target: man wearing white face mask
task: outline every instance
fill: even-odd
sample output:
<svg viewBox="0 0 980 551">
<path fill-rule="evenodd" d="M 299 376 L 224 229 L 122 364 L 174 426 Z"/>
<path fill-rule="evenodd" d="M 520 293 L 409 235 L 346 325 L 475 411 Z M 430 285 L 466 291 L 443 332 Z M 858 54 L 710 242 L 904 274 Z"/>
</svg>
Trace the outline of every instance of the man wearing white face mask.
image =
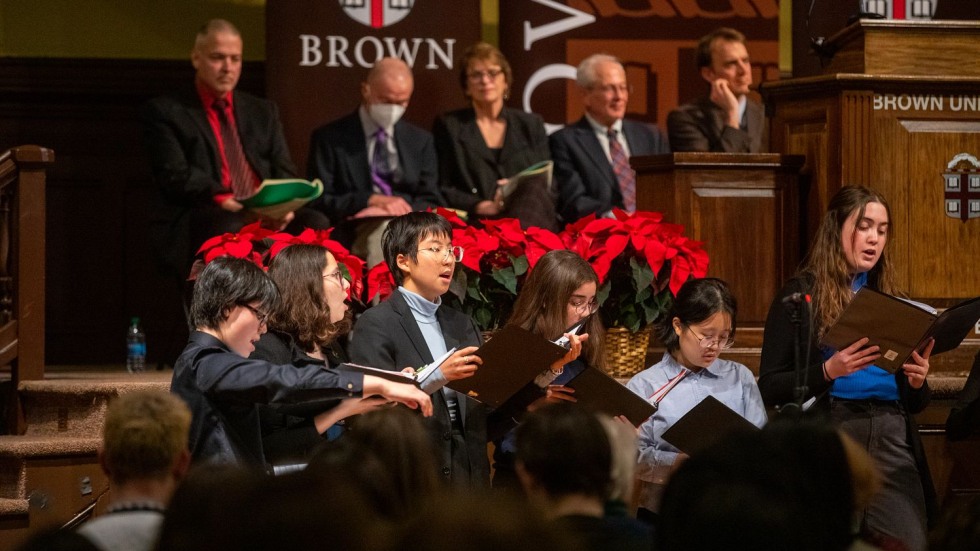
<svg viewBox="0 0 980 551">
<path fill-rule="evenodd" d="M 409 68 L 401 59 L 383 58 L 376 63 L 361 86 L 362 104 L 354 113 L 316 129 L 312 134 L 308 159 L 308 178 L 320 178 L 324 184 L 324 192 L 319 206 L 337 225 L 333 237 L 350 246 L 355 253 L 365 257 L 370 267 L 381 260 L 379 240 L 384 222 L 359 220 L 380 217 L 390 217 L 445 204 L 437 188 L 437 161 L 432 134 L 401 119 L 413 92 L 413 78 Z"/>
</svg>

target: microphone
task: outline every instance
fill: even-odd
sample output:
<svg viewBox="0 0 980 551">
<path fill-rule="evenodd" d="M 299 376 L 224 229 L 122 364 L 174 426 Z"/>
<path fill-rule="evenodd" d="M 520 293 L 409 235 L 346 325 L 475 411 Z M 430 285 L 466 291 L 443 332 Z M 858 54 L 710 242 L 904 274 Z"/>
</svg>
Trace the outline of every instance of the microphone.
<svg viewBox="0 0 980 551">
<path fill-rule="evenodd" d="M 798 292 L 789 295 L 781 299 L 782 304 L 786 306 L 793 306 L 798 305 L 804 302 L 809 303 L 812 301 L 810 295 Z"/>
</svg>

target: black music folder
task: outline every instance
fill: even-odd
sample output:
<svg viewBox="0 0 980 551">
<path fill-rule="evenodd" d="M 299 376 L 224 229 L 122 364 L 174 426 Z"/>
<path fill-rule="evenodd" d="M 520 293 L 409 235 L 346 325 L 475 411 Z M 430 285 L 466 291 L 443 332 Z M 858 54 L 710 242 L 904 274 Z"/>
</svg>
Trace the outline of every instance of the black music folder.
<svg viewBox="0 0 980 551">
<path fill-rule="evenodd" d="M 676 422 L 663 433 L 663 439 L 688 455 L 692 455 L 731 434 L 741 432 L 752 432 L 760 429 L 712 396 L 709 395 Z"/>
<path fill-rule="evenodd" d="M 869 338 L 868 346 L 879 345 L 881 357 L 874 364 L 890 372 L 895 372 L 910 358 L 913 351 L 921 351 L 929 338 L 935 338 L 933 356 L 956 348 L 973 329 L 980 316 L 980 296 L 963 302 L 937 315 L 914 303 L 863 286 L 847 306 L 835 324 L 828 331 L 820 343 L 838 350 L 842 349 L 865 337 Z"/>
<path fill-rule="evenodd" d="M 639 426 L 655 413 L 656 408 L 645 399 L 635 394 L 625 386 L 607 374 L 595 368 L 587 367 L 564 386 L 575 389 L 573 394 L 578 404 L 588 409 L 614 416 L 622 415 L 628 419 L 635 427 Z"/>
<path fill-rule="evenodd" d="M 473 354 L 482 358 L 483 362 L 474 376 L 449 382 L 447 386 L 493 408 L 499 407 L 553 363 L 564 357 L 567 349 L 517 326 L 507 326 L 493 334 L 495 335 Z"/>
</svg>

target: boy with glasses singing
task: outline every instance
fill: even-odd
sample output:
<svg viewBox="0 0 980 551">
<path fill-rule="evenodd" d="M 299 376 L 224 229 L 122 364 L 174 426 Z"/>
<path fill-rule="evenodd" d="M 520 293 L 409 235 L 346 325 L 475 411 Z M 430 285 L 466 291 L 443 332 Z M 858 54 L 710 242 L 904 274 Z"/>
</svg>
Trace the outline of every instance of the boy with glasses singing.
<svg viewBox="0 0 980 551">
<path fill-rule="evenodd" d="M 229 257 L 219 257 L 208 263 L 195 282 L 191 307 L 191 319 L 196 329 L 192 331 L 187 345 L 175 363 L 171 392 L 183 399 L 192 411 L 189 446 L 194 462 L 209 461 L 225 463 L 238 463 L 262 469 L 266 468 L 259 422 L 258 404 L 285 405 L 302 404 L 304 410 L 325 411 L 339 404 L 342 399 L 358 396 L 380 395 L 390 401 L 421 409 L 424 415 L 432 415 L 432 404 L 428 396 L 408 382 L 401 383 L 342 369 L 306 369 L 289 364 L 279 365 L 247 357 L 255 348 L 254 344 L 266 330 L 267 315 L 279 302 L 279 293 L 275 284 L 260 268 L 248 260 Z"/>
<path fill-rule="evenodd" d="M 355 324 L 349 348 L 351 361 L 395 371 L 408 367 L 417 368 L 430 363 L 453 347 L 459 348 L 440 368 L 423 382 L 422 389 L 432 397 L 434 413 L 426 425 L 437 447 L 439 472 L 446 482 L 458 487 L 489 487 L 489 464 L 487 456 L 486 408 L 474 400 L 445 387 L 449 381 L 473 376 L 482 360 L 472 355 L 483 340 L 473 319 L 442 304 L 441 296 L 448 291 L 456 263 L 465 251 L 452 245 L 452 227 L 445 218 L 430 212 L 414 212 L 392 219 L 381 238 L 385 260 L 398 286 L 386 301 L 367 310 Z"/>
</svg>

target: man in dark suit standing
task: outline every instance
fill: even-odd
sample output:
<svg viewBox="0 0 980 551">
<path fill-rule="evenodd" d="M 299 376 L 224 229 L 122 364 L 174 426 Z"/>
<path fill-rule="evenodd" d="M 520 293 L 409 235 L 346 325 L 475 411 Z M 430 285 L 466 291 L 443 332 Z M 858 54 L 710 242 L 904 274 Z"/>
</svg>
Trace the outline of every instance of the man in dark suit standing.
<svg viewBox="0 0 980 551">
<path fill-rule="evenodd" d="M 751 153 L 768 152 L 768 135 L 762 106 L 747 97 L 753 76 L 744 34 L 730 28 L 720 28 L 701 38 L 696 51 L 696 58 L 701 76 L 710 86 L 710 94 L 694 102 L 680 106 L 668 115 L 668 132 L 671 148 L 675 151 Z"/>
<path fill-rule="evenodd" d="M 235 90 L 241 74 L 243 43 L 239 31 L 229 21 L 214 19 L 205 24 L 197 34 L 191 58 L 196 73 L 194 85 L 173 95 L 156 98 L 146 105 L 141 115 L 154 178 L 165 199 L 158 236 L 179 254 L 189 249 L 190 256 L 208 238 L 226 232 L 235 232 L 260 217 L 245 210 L 239 200 L 253 195 L 263 180 L 295 177 L 295 170 L 286 145 L 276 106 L 272 102 Z M 262 219 L 264 226 L 296 232 L 305 227 L 326 228 L 330 223 L 323 214 L 313 209 L 304 208 L 289 213 L 282 219 Z M 178 243 L 189 228 L 189 243 Z M 185 260 L 178 256 L 172 259 L 179 267 Z"/>
<path fill-rule="evenodd" d="M 624 68 L 617 58 L 603 54 L 595 54 L 582 61 L 577 70 L 577 82 L 585 108 L 585 115 L 577 122 L 551 135 L 549 141 L 554 163 L 554 175 L 559 191 L 559 213 L 567 224 L 587 215 L 610 216 L 613 206 L 631 212 L 635 211 L 635 174 L 629 165 L 629 156 L 669 153 L 667 142 L 657 129 L 651 125 L 624 119 L 630 90 Z"/>
<path fill-rule="evenodd" d="M 473 354 L 481 343 L 481 336 L 474 321 L 465 314 L 442 304 L 441 296 L 448 291 L 456 263 L 462 258 L 463 251 L 452 245 L 452 228 L 448 220 L 432 212 L 412 212 L 391 220 L 384 233 L 382 243 L 385 260 L 398 286 L 389 298 L 361 315 L 353 330 L 349 348 L 350 359 L 356 363 L 396 371 L 407 367 L 418 368 L 430 363 L 455 346 L 458 350 L 420 384 L 423 390 L 432 397 L 433 416 L 425 421 L 437 453 L 437 463 L 441 477 L 456 488 L 489 487 L 489 465 L 487 450 L 486 408 L 474 400 L 444 386 L 450 381 L 473 376 L 482 360 Z"/>
<path fill-rule="evenodd" d="M 383 58 L 376 63 L 361 86 L 362 104 L 355 112 L 315 130 L 312 134 L 308 159 L 308 177 L 322 179 L 324 190 L 320 206 L 337 226 L 335 238 L 351 246 L 353 252 L 366 259 L 370 267 L 381 261 L 380 236 L 384 227 L 384 221 L 357 220 L 395 216 L 444 204 L 437 182 L 438 170 L 432 134 L 401 119 L 410 101 L 414 85 L 411 70 L 401 59 Z"/>
</svg>

